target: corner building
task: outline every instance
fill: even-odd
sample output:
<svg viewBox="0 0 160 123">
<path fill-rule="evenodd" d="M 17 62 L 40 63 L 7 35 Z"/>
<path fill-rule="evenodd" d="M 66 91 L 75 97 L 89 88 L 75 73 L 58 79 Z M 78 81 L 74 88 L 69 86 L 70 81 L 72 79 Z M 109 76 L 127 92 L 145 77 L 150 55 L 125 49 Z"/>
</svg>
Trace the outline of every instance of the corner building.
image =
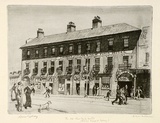
<svg viewBox="0 0 160 123">
<path fill-rule="evenodd" d="M 43 29 L 38 29 L 37 33 L 37 37 L 28 42 L 21 47 L 22 51 L 22 79 L 28 79 L 30 83 L 34 83 L 36 88 L 36 92 L 39 93 L 46 87 L 51 86 L 52 88 L 52 94 L 59 95 L 57 94 L 72 95 L 84 95 L 85 93 L 89 95 L 93 95 L 93 88 L 95 84 L 99 89 L 99 95 L 106 95 L 108 85 L 112 91 L 112 95 L 116 94 L 117 84 L 121 87 L 128 85 L 128 89 L 130 90 L 132 86 L 136 85 L 135 73 L 132 72 L 132 69 L 137 69 L 137 43 L 139 39 L 141 33 L 141 29 L 135 27 L 125 23 L 121 23 L 113 25 L 102 26 L 102 20 L 97 15 L 92 21 L 92 28 L 89 29 L 79 30 L 76 31 L 76 26 L 73 22 L 69 22 L 67 26 L 67 32 L 59 34 L 55 34 L 46 36 L 45 37 Z"/>
</svg>

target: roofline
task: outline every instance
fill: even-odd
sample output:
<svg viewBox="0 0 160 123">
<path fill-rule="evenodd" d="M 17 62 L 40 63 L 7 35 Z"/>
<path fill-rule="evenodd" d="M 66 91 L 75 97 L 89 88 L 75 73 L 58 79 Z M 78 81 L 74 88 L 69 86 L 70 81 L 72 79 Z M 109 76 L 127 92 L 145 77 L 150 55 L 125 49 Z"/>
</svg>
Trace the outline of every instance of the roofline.
<svg viewBox="0 0 160 123">
<path fill-rule="evenodd" d="M 108 26 L 116 25 L 121 24 L 125 24 L 131 26 L 135 28 L 135 30 L 123 32 L 122 33 L 118 33 L 105 35 L 96 36 L 92 37 L 84 38 L 79 39 L 67 40 L 56 42 L 45 43 L 39 44 L 35 44 L 28 46 L 24 46 L 27 44 L 25 44 L 19 48 L 22 49 L 28 47 L 36 46 L 48 44 L 57 43 L 71 41 L 80 40 L 85 39 L 98 37 L 111 35 L 120 34 L 128 32 L 132 32 L 136 31 L 141 30 L 141 29 L 134 26 L 130 25 L 126 23 L 116 23 L 118 24 L 113 24 L 100 27 L 101 28 Z M 71 32 L 65 32 L 63 33 L 53 34 L 44 36 L 44 38 L 49 36 L 58 35 L 66 33 L 66 34 L 69 33 L 73 33 Z M 88 29 L 77 30 L 73 32 L 76 32 L 90 29 L 94 29 L 92 28 L 86 28 Z M 37 38 L 32 38 L 34 39 L 38 38 L 36 37 Z"/>
<path fill-rule="evenodd" d="M 67 42 L 66 43 L 70 41 L 74 41 L 73 42 L 77 40 L 89 40 L 95 38 L 99 38 L 100 37 L 114 35 L 121 34 L 129 32 L 141 31 L 141 29 L 137 29 L 139 30 L 130 31 L 119 33 L 112 34 L 106 35 L 97 36 L 93 37 L 84 38 L 71 40 L 68 40 L 56 42 L 51 42 L 47 43 L 37 44 L 26 46 L 24 45 L 19 48 L 22 49 L 29 47 L 32 47 L 44 45 L 51 44 L 58 44 L 63 42 Z"/>
</svg>

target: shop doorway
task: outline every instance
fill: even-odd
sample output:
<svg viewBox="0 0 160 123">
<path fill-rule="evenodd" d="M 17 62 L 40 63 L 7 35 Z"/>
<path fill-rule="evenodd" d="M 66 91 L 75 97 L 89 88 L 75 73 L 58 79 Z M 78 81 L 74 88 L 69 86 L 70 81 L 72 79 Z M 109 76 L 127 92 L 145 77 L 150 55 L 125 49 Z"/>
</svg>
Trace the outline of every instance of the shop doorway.
<svg viewBox="0 0 160 123">
<path fill-rule="evenodd" d="M 87 90 L 87 95 L 89 95 L 89 83 L 85 83 L 85 93 Z"/>
<path fill-rule="evenodd" d="M 70 84 L 67 84 L 67 95 L 70 95 Z"/>
<path fill-rule="evenodd" d="M 128 88 L 128 90 L 127 88 L 129 95 L 130 98 L 131 89 L 133 85 L 132 81 L 120 81 L 118 82 L 119 88 L 122 88 L 126 86 L 127 84 Z"/>
<path fill-rule="evenodd" d="M 80 84 L 78 83 L 76 83 L 76 89 L 77 95 L 80 95 Z"/>
</svg>

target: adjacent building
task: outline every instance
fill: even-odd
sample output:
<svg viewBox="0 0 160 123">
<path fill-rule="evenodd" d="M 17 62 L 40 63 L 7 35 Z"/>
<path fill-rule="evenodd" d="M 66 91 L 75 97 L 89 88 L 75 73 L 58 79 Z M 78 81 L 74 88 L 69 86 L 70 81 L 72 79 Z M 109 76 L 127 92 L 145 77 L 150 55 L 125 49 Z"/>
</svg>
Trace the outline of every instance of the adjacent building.
<svg viewBox="0 0 160 123">
<path fill-rule="evenodd" d="M 76 26 L 73 22 L 69 22 L 67 26 L 67 31 L 64 33 L 49 35 L 45 35 L 43 29 L 38 29 L 37 33 L 37 37 L 28 42 L 21 47 L 22 51 L 22 79 L 27 79 L 29 83 L 34 83 L 36 86 L 36 91 L 39 92 L 46 87 L 51 86 L 52 88 L 52 94 L 77 95 L 85 95 L 83 94 L 93 95 L 93 88 L 95 85 L 98 89 L 99 95 L 105 95 L 108 87 L 112 90 L 112 95 L 115 95 L 117 86 L 123 87 L 127 84 L 129 93 L 133 85 L 135 90 L 136 86 L 142 86 L 137 84 L 137 69 L 140 67 L 138 61 L 142 58 L 138 54 L 140 51 L 139 44 L 138 44 L 142 30 L 131 25 L 124 23 L 120 23 L 106 26 L 102 26 L 102 21 L 98 15 L 92 21 L 92 27 L 88 29 L 80 30 L 76 30 Z M 147 83 L 151 83 L 148 80 Z M 141 72 L 144 73 L 143 69 Z M 147 73 L 149 73 L 147 68 Z"/>
</svg>

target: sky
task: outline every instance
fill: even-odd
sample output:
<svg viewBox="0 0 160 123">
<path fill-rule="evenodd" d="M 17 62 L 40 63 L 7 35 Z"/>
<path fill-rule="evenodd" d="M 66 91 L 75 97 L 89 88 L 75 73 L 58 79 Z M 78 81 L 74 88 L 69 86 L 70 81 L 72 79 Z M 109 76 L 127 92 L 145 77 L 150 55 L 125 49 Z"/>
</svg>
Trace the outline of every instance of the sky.
<svg viewBox="0 0 160 123">
<path fill-rule="evenodd" d="M 67 28 L 67 24 L 71 21 L 75 23 L 76 27 L 76 30 L 80 30 L 90 28 L 92 27 L 92 20 L 94 16 L 98 16 L 101 18 L 102 22 L 102 26 L 110 25 L 120 23 L 126 23 L 139 28 L 142 29 L 142 27 L 148 26 L 152 26 L 152 8 L 149 6 L 118 6 L 110 7 L 112 6 L 96 7 L 90 6 L 85 7 L 79 6 L 33 6 L 21 5 L 17 6 L 15 5 L 11 5 L 13 6 L 8 6 L 8 64 L 9 72 L 17 71 L 21 70 L 21 63 L 22 53 L 20 47 L 25 44 L 26 40 L 30 38 L 35 38 L 37 35 L 37 30 L 38 28 L 42 28 L 44 30 L 44 34 L 47 35 L 62 33 L 66 32 Z"/>
</svg>

